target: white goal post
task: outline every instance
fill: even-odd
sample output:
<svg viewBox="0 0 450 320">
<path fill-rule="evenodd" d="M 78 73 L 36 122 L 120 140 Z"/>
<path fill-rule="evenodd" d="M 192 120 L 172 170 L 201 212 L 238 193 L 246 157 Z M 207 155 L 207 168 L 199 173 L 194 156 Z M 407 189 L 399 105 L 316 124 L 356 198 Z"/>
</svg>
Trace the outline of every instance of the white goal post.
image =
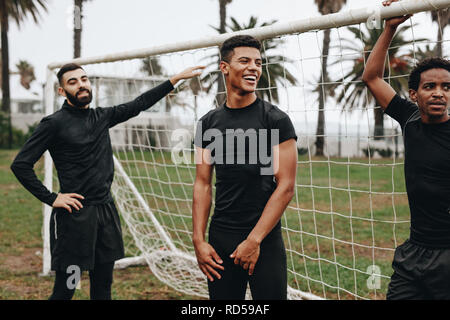
<svg viewBox="0 0 450 320">
<path fill-rule="evenodd" d="M 344 44 L 349 33 L 345 27 L 352 26 L 359 29 L 362 38 L 365 25 L 396 16 L 450 8 L 450 0 L 404 0 L 385 6 L 344 10 L 335 14 L 308 18 L 188 41 L 123 52 L 48 64 L 45 91 L 45 115 L 50 115 L 60 106 L 55 93 L 55 74 L 62 65 L 72 62 L 82 65 L 90 77 L 94 75 L 99 79 L 93 85 L 94 100 L 100 96 L 94 107 L 129 101 L 138 93 L 159 83 L 153 74 L 142 78 L 137 66 L 144 58 L 156 59 L 173 72 L 186 67 L 213 61 L 210 57 L 227 38 L 240 34 L 248 34 L 262 40 L 264 56 L 274 52 L 287 59 L 266 60 L 262 68 L 267 70 L 270 86 L 259 90 L 271 99 L 276 89 L 278 106 L 290 115 L 298 132 L 299 170 L 295 195 L 281 221 L 288 259 L 289 286 L 287 295 L 291 299 L 378 299 L 390 277 L 390 263 L 394 249 L 404 239 L 409 221 L 405 190 L 402 178 L 402 147 L 401 136 L 395 123 L 387 119 L 382 140 L 371 134 L 374 124 L 373 111 L 378 107 L 356 106 L 351 110 L 341 107 L 336 97 L 341 92 L 360 82 L 344 77 L 358 57 Z M 190 157 L 192 150 L 191 139 L 200 103 L 214 107 L 214 92 L 196 91 L 181 85 L 160 105 L 165 111 L 144 114 L 129 123 L 122 124 L 110 130 L 114 153 L 115 175 L 112 191 L 126 231 L 139 255 L 116 262 L 117 266 L 144 261 L 159 279 L 175 289 L 188 294 L 207 297 L 206 279 L 198 268 L 190 239 L 191 231 L 190 211 L 195 164 L 185 161 L 176 164 L 170 156 L 177 144 L 173 134 L 179 128 L 188 138 L 178 151 Z M 330 102 L 323 103 L 327 121 L 340 127 L 333 132 L 327 122 L 325 155 L 314 156 L 315 124 L 317 112 L 317 86 L 322 91 L 327 85 L 336 95 L 328 94 Z M 322 31 L 332 29 L 337 39 L 328 56 L 333 74 L 328 81 L 322 82 L 308 73 L 316 65 L 320 74 Z M 49 224 L 52 207 L 43 205 L 43 275 L 50 274 Z M 411 62 L 415 57 L 415 50 L 435 42 L 414 39 L 414 23 L 405 22 L 411 27 L 410 42 L 398 50 L 412 49 L 412 54 L 404 54 Z M 51 156 L 46 151 L 44 185 L 54 191 L 55 180 Z M 284 74 L 278 82 L 270 82 L 270 65 L 281 64 Z M 187 104 L 196 112 L 188 117 L 174 116 L 176 110 L 186 110 Z M 391 73 L 388 81 L 406 78 L 407 73 Z M 211 77 L 218 72 L 217 66 L 205 70 Z M 280 45 L 276 49 L 265 47 L 269 40 Z M 288 83 L 288 72 L 297 79 L 296 84 Z M 364 63 L 367 56 L 362 44 L 360 55 Z M 364 127 L 354 129 L 355 120 Z M 119 101 L 112 96 L 120 91 Z"/>
</svg>

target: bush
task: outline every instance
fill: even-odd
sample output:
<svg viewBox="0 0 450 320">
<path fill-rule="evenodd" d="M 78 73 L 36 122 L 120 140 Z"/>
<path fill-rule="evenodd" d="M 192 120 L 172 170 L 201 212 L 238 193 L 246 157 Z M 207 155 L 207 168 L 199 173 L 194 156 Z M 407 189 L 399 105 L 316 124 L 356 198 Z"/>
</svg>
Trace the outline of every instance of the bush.
<svg viewBox="0 0 450 320">
<path fill-rule="evenodd" d="M 28 132 L 26 133 L 19 129 L 12 127 L 12 143 L 11 148 L 18 148 L 22 147 L 27 140 L 31 135 L 35 128 L 37 127 L 38 123 L 28 126 Z M 9 149 L 9 118 L 4 112 L 0 112 L 0 149 Z"/>
</svg>

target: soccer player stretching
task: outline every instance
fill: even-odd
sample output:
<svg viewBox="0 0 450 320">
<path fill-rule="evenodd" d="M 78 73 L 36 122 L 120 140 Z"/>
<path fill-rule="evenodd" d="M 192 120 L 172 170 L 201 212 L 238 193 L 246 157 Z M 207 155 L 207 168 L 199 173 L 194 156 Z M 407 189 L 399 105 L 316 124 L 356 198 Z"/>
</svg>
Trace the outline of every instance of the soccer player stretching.
<svg viewBox="0 0 450 320">
<path fill-rule="evenodd" d="M 399 24 L 403 23 L 409 16 L 386 19 L 385 28 L 368 59 L 362 79 L 386 113 L 401 124 L 405 149 L 405 179 L 411 217 L 410 238 L 396 249 L 392 265 L 394 270 L 388 289 L 387 299 L 450 299 L 450 124 L 448 112 L 448 106 L 450 99 L 450 61 L 440 58 L 429 58 L 418 63 L 411 73 L 409 80 L 409 96 L 412 102 L 398 96 L 389 84 L 383 80 L 384 64 L 388 48 Z M 385 1 L 383 5 L 390 5 L 393 1 Z"/>
<path fill-rule="evenodd" d="M 220 68 L 226 80 L 227 96 L 225 104 L 209 112 L 199 120 L 195 139 L 196 151 L 196 175 L 193 194 L 193 241 L 199 267 L 207 277 L 210 299 L 244 299 L 248 282 L 254 299 L 287 299 L 287 277 L 286 254 L 281 232 L 280 218 L 294 194 L 297 161 L 296 134 L 288 115 L 273 105 L 258 98 L 255 92 L 262 70 L 261 45 L 259 41 L 249 36 L 235 36 L 225 41 L 220 49 L 221 57 Z M 205 236 L 212 200 L 212 171 L 215 167 L 216 173 L 216 184 L 215 207 L 209 229 L 209 238 L 207 243 Z"/>
<path fill-rule="evenodd" d="M 111 299 L 114 261 L 124 257 L 124 250 L 119 217 L 110 192 L 114 169 L 109 129 L 117 124 L 127 120 L 153 105 L 168 94 L 179 80 L 186 79 L 199 75 L 201 67 L 189 68 L 127 103 L 112 107 L 91 109 L 89 105 L 92 99 L 91 82 L 82 67 L 76 64 L 67 64 L 60 69 L 57 75 L 59 82 L 58 93 L 66 98 L 60 110 L 42 119 L 40 123 L 18 154 L 11 166 L 13 172 L 26 189 L 43 202 L 53 207 L 50 223 L 51 268 L 56 274 L 53 292 L 50 299 L 72 299 L 75 289 L 68 280 L 75 270 L 89 270 L 91 299 Z M 57 171 L 60 187 L 60 194 L 52 193 L 39 181 L 33 169 L 34 165 L 46 150 L 50 152 Z"/>
</svg>

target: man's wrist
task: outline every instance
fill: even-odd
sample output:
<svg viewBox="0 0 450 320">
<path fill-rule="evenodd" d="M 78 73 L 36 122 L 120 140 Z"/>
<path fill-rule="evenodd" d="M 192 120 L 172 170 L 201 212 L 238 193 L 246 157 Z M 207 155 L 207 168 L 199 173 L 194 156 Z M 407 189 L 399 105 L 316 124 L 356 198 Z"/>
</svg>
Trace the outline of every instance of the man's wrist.
<svg viewBox="0 0 450 320">
<path fill-rule="evenodd" d="M 176 76 L 172 76 L 169 80 L 174 87 L 176 84 L 180 79 Z"/>
<path fill-rule="evenodd" d="M 205 238 L 201 236 L 195 235 L 192 237 L 192 241 L 194 245 L 197 245 L 201 243 L 205 242 Z"/>
<path fill-rule="evenodd" d="M 249 234 L 246 240 L 253 244 L 260 246 L 259 245 L 261 244 L 262 240 L 261 238 L 255 235 Z"/>
</svg>

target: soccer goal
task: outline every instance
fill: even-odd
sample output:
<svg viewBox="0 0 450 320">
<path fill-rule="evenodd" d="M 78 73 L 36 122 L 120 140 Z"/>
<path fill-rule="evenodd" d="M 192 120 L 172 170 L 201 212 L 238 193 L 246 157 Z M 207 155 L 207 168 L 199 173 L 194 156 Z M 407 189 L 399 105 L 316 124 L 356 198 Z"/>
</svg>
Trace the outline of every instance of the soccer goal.
<svg viewBox="0 0 450 320">
<path fill-rule="evenodd" d="M 403 24 L 392 44 L 386 66 L 386 78 L 401 95 L 407 95 L 407 76 L 412 65 L 418 60 L 435 53 L 439 45 L 446 57 L 449 51 L 449 38 L 431 19 L 430 10 L 448 9 L 450 0 L 404 0 L 385 7 L 344 8 L 340 13 L 272 24 L 268 26 L 134 51 L 73 60 L 83 66 L 91 79 L 94 97 L 91 107 L 106 107 L 128 101 L 187 67 L 202 64 L 208 66 L 201 77 L 182 83 L 169 95 L 152 108 L 110 130 L 114 153 L 115 175 L 112 192 L 121 216 L 128 257 L 116 266 L 143 261 L 160 280 L 175 289 L 188 294 L 207 297 L 206 279 L 197 266 L 191 239 L 192 188 L 195 176 L 193 141 L 196 120 L 218 104 L 217 79 L 221 77 L 218 67 L 218 46 L 233 34 L 250 34 L 263 41 L 263 75 L 257 93 L 289 114 L 298 134 L 298 172 L 294 197 L 281 219 L 288 261 L 288 298 L 293 299 L 384 299 L 392 272 L 391 265 L 394 249 L 409 236 L 409 211 L 403 176 L 403 146 L 400 127 L 384 115 L 361 81 L 362 70 L 372 47 L 381 31 L 383 18 L 415 13 L 413 17 Z M 66 61 L 49 64 L 45 99 L 46 113 L 51 114 L 61 106 L 62 101 L 55 92 L 56 72 Z M 49 234 L 48 227 L 51 208 L 44 206 L 44 275 L 50 271 Z M 49 189 L 58 190 L 51 159 L 47 152 L 45 159 L 45 184 Z M 442 35 L 442 40 L 435 40 L 438 29 Z"/>
</svg>

